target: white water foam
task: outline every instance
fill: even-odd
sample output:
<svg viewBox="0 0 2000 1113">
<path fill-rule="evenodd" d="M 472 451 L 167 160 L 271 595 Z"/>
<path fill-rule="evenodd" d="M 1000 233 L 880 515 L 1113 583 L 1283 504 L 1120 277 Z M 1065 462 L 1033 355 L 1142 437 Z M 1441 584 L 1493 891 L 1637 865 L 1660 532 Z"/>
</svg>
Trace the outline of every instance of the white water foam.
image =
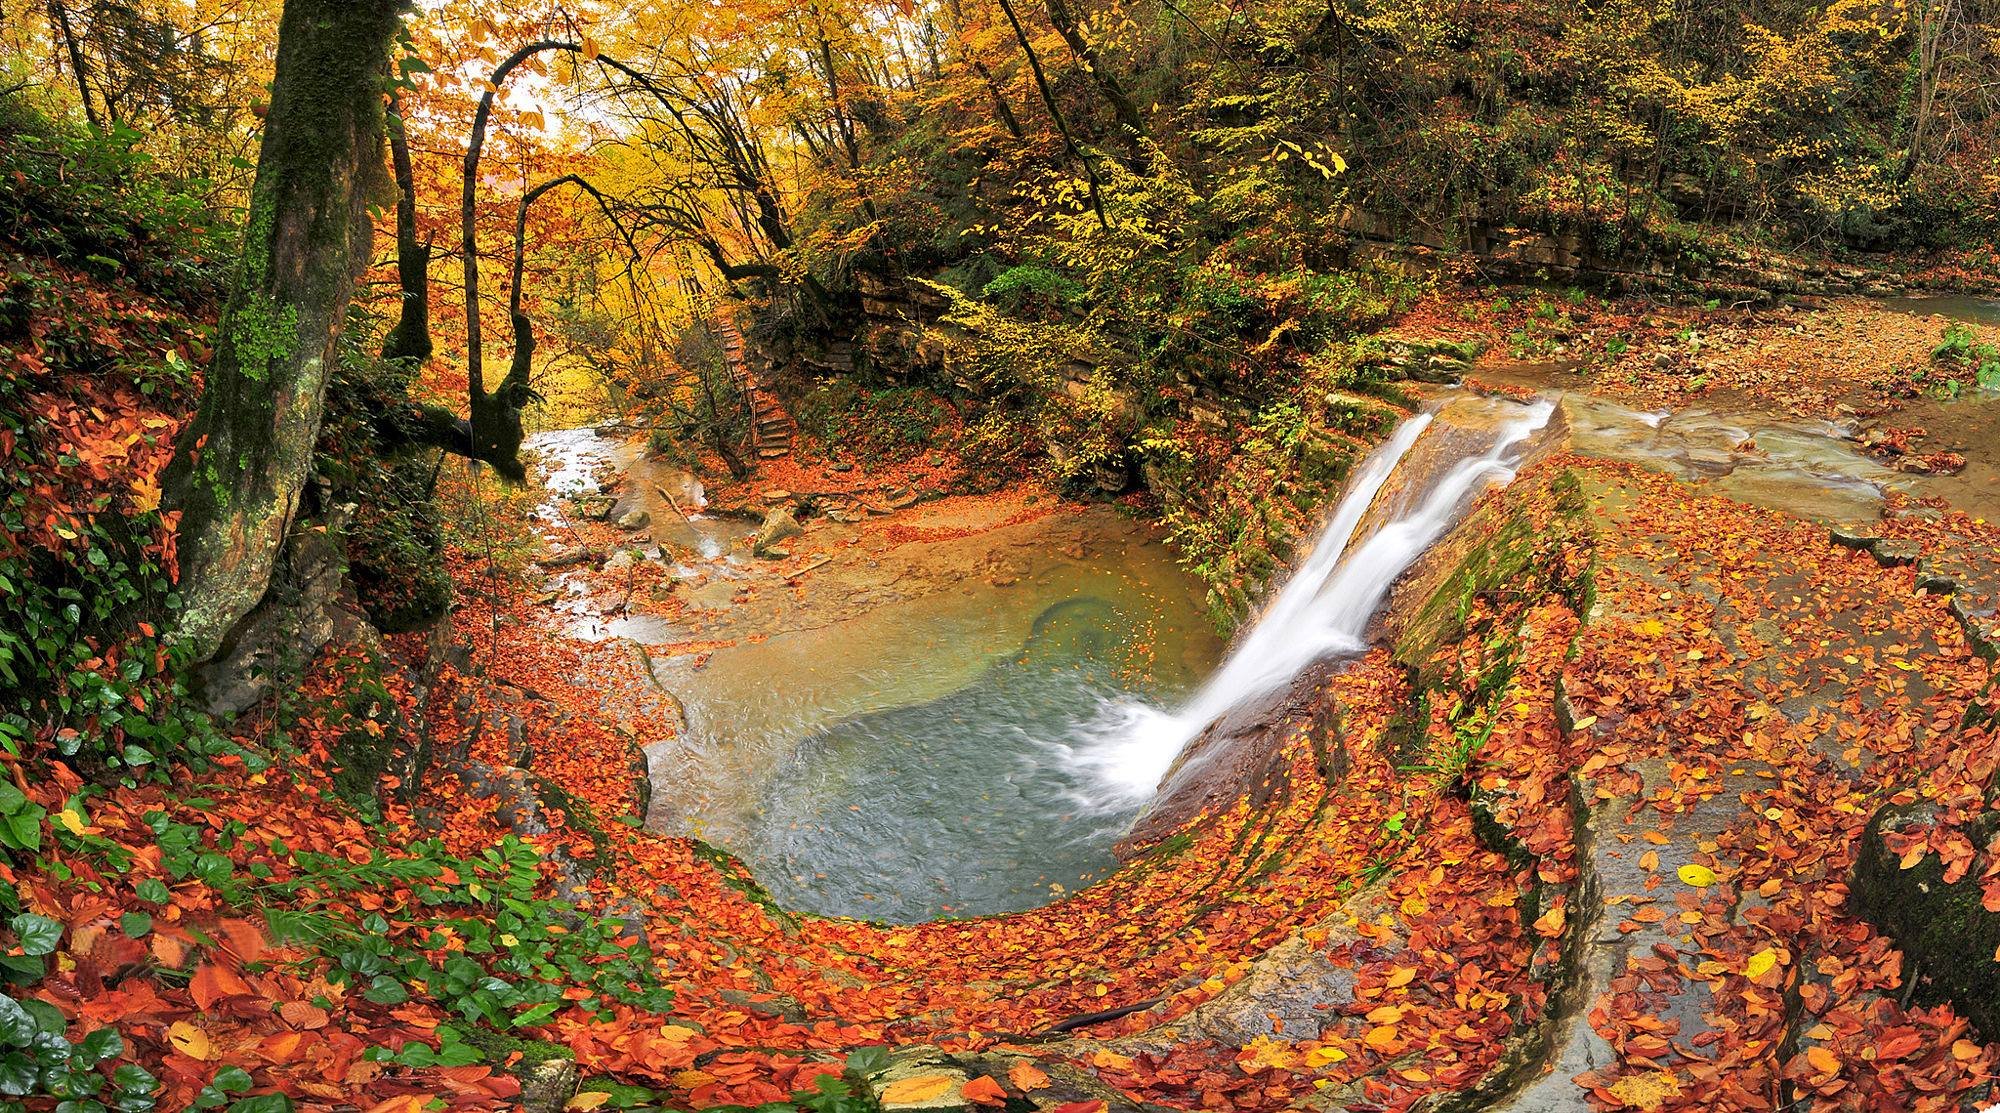
<svg viewBox="0 0 2000 1113">
<path fill-rule="evenodd" d="M 1098 806 L 1125 809 L 1151 798 L 1186 746 L 1231 710 L 1284 688 L 1308 666 L 1324 657 L 1362 652 L 1366 627 L 1398 577 L 1450 526 L 1481 491 L 1513 480 L 1517 447 L 1546 423 L 1554 407 L 1543 401 L 1521 406 L 1519 415 L 1499 426 L 1483 454 L 1458 460 L 1442 473 L 1408 486 L 1408 505 L 1391 508 L 1395 516 L 1355 546 L 1355 534 L 1388 479 L 1435 416 L 1428 411 L 1408 419 L 1355 471 L 1346 493 L 1306 559 L 1212 677 L 1181 707 L 1171 711 L 1129 698 L 1112 704 L 1066 751 L 1105 795 Z"/>
</svg>

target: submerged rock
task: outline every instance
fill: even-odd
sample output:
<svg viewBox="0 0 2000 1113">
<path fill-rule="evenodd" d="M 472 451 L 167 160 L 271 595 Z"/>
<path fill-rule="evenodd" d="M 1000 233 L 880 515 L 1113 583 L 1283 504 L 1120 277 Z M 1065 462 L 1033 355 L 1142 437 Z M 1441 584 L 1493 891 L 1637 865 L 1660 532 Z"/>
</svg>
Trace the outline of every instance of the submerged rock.
<svg viewBox="0 0 2000 1113">
<path fill-rule="evenodd" d="M 617 522 L 618 527 L 625 530 L 634 531 L 647 528 L 651 522 L 650 514 L 644 510 L 633 510 L 620 517 Z"/>
</svg>

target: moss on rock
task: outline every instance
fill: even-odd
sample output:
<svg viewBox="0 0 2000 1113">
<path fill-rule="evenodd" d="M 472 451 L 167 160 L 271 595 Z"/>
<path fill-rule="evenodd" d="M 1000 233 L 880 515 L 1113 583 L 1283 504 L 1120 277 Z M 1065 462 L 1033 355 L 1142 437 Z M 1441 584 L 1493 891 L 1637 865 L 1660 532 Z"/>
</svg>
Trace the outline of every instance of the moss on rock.
<svg viewBox="0 0 2000 1113">
<path fill-rule="evenodd" d="M 1877 811 L 1864 834 L 1850 885 L 1855 909 L 1893 938 L 1910 960 L 1904 976 L 1917 979 L 1918 996 L 1947 999 L 1990 1038 L 2000 1033 L 2000 964 L 1993 959 L 2000 946 L 2000 914 L 1984 909 L 1981 881 L 1975 873 L 1950 883 L 1944 880 L 1946 866 L 1939 856 L 1928 853 L 1908 868 L 1901 868 L 1901 856 L 1889 848 L 1884 834 L 1911 827 L 1936 825 L 1941 819 L 1939 809 L 1933 803 L 1891 804 Z M 1986 846 L 2000 829 L 2000 812 L 1976 817 L 1965 832 L 1975 846 Z"/>
</svg>

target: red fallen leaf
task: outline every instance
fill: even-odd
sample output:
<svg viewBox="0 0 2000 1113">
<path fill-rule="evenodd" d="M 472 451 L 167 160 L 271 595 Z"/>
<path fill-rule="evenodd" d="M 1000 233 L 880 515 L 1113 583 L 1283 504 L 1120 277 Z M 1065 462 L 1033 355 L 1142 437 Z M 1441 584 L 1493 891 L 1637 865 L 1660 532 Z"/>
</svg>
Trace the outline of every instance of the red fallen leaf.
<svg viewBox="0 0 2000 1113">
<path fill-rule="evenodd" d="M 186 962 L 191 949 L 186 942 L 164 931 L 157 931 L 152 934 L 150 941 L 150 949 L 156 959 L 167 969 L 180 969 Z"/>
<path fill-rule="evenodd" d="M 280 1015 L 285 1023 L 296 1029 L 313 1030 L 325 1027 L 329 1020 L 327 1011 L 308 1002 L 298 1001 L 287 1001 L 280 1008 Z"/>
<path fill-rule="evenodd" d="M 262 931 L 254 922 L 242 919 L 223 919 L 217 926 L 227 951 L 245 964 L 256 963 L 267 945 Z"/>
<path fill-rule="evenodd" d="M 217 1001 L 236 996 L 252 994 L 251 987 L 237 974 L 216 963 L 203 963 L 197 968 L 189 986 L 189 990 L 197 1005 L 205 1011 L 211 1009 Z"/>
<path fill-rule="evenodd" d="M 1104 1100 L 1087 1100 L 1066 1103 L 1054 1108 L 1048 1113 L 1106 1113 L 1108 1106 Z"/>
<path fill-rule="evenodd" d="M 1901 1028 L 1885 1034 L 1877 1045 L 1877 1060 L 1893 1060 L 1905 1058 L 1924 1046 L 1925 1040 L 1918 1032 L 1909 1028 Z"/>
<path fill-rule="evenodd" d="M 1005 1104 L 1007 1096 L 1003 1087 L 990 1076 L 981 1075 L 963 1084 L 960 1091 L 966 1099 L 980 1104 L 993 1105 Z"/>
</svg>

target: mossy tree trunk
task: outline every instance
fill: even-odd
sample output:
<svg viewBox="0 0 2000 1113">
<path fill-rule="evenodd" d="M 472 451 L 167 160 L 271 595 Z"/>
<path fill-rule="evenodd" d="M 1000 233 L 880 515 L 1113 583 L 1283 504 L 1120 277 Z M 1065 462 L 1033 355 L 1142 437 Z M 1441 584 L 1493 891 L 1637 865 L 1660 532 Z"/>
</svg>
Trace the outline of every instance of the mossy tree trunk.
<svg viewBox="0 0 2000 1113">
<path fill-rule="evenodd" d="M 408 0 L 286 0 L 280 26 L 277 64 L 241 260 L 196 418 L 184 434 L 168 476 L 168 497 L 179 512 L 180 635 L 204 660 L 222 647 L 230 631 L 262 598 L 309 473 L 337 339 L 356 280 L 368 263 L 372 229 L 368 206 L 383 175 L 384 101 L 390 46 Z"/>
</svg>

